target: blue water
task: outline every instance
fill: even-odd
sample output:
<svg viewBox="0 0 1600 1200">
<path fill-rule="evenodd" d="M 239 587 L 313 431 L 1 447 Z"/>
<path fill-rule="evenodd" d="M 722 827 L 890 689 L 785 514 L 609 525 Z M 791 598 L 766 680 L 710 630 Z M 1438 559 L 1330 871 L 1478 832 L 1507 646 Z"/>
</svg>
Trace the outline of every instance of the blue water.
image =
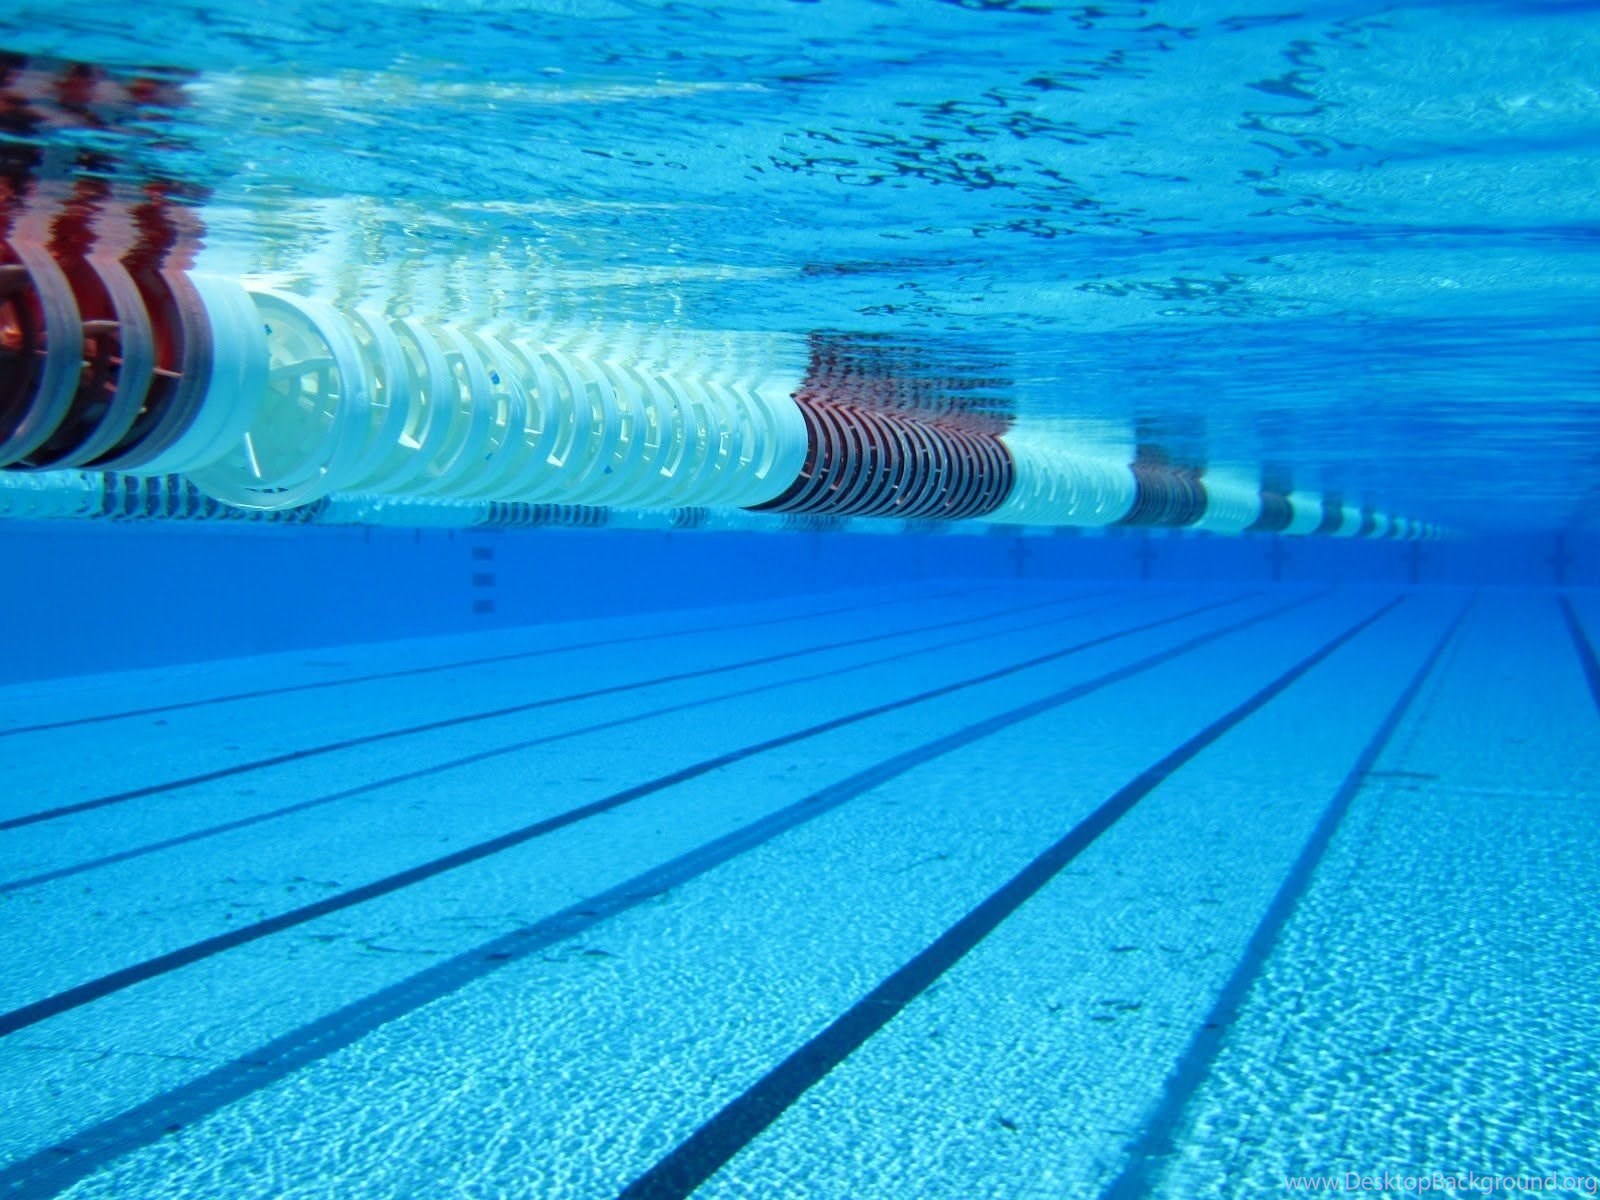
<svg viewBox="0 0 1600 1200">
<path fill-rule="evenodd" d="M 1055 537 L 361 529 L 142 521 L 0 527 L 0 1198 L 478 1199 L 1049 1200 L 1268 1196 L 1299 1187 L 1406 1194 L 1600 1192 L 1597 801 L 1600 795 L 1594 259 L 1600 24 L 1590 3 L 1274 4 L 386 2 L 15 5 L 0 15 L 0 49 L 168 81 L 161 101 L 28 134 L 58 181 L 93 170 L 127 197 L 155 181 L 189 204 L 201 267 L 339 300 L 527 326 L 619 354 L 793 376 L 824 350 L 1094 446 L 1159 445 L 1172 459 L 1331 492 L 1459 531 L 1444 544 L 1157 536 Z"/>
<path fill-rule="evenodd" d="M 1272 1194 L 1296 1177 L 1480 1178 L 1550 1174 L 1591 1190 L 1600 1131 L 1591 1097 L 1599 1011 L 1582 983 L 1600 947 L 1592 815 L 1600 768 L 1594 596 L 1387 589 L 967 581 L 911 583 L 385 645 L 357 645 L 0 689 L 8 793 L 0 813 L 0 951 L 8 964 L 0 1036 L 7 1100 L 0 1188 L 6 1196 L 349 1196 L 1176 1197 Z"/>
<path fill-rule="evenodd" d="M 287 3 L 16 5 L 0 19 L 0 46 L 127 68 L 161 66 L 186 83 L 184 106 L 78 139 L 116 152 L 114 174 L 182 180 L 204 203 L 208 264 L 335 296 L 592 332 L 604 346 L 679 335 L 683 360 L 718 354 L 799 372 L 815 334 L 872 344 L 925 374 L 1089 438 L 1156 441 L 1185 461 L 1246 466 L 1454 528 L 1550 531 L 1593 522 L 1595 507 L 1595 164 L 1600 138 L 1592 74 L 1600 28 L 1588 3 L 1317 4 L 791 3 Z"/>
</svg>

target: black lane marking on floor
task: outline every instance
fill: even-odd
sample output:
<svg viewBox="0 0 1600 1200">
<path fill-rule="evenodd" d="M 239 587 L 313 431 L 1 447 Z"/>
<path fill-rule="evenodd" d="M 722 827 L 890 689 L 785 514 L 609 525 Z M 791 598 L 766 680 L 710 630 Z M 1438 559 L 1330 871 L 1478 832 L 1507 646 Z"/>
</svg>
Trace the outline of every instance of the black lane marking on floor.
<svg viewBox="0 0 1600 1200">
<path fill-rule="evenodd" d="M 619 1193 L 619 1200 L 665 1200 L 689 1196 L 783 1114 L 798 1099 L 943 976 L 1004 921 L 1060 874 L 1072 861 L 1169 776 L 1403 602 L 1400 596 L 1344 631 L 1242 703 L 1189 738 L 1112 795 L 1082 821 L 834 1021 L 752 1085 Z"/>
<path fill-rule="evenodd" d="M 807 620 L 907 602 L 903 595 L 812 612 L 792 614 L 730 624 L 722 623 L 654 633 L 603 638 L 585 642 L 553 646 L 357 676 L 288 685 L 23 726 L 0 727 L 0 738 L 145 716 L 275 696 L 470 668 L 557 654 L 683 636 L 725 632 Z M 960 597 L 988 589 L 966 588 L 913 597 L 911 602 Z"/>
<path fill-rule="evenodd" d="M 1600 711 L 1600 659 L 1593 643 L 1588 636 L 1569 597 L 1561 596 L 1560 604 L 1568 629 L 1581 663 L 1594 705 Z"/>
<path fill-rule="evenodd" d="M 1078 594 L 973 616 L 801 648 L 716 666 L 705 667 L 477 712 L 438 719 L 402 728 L 360 735 L 140 787 L 0 820 L 0 831 L 11 830 L 266 769 L 386 741 L 582 701 L 757 667 L 815 654 L 864 645 L 997 618 L 1044 607 L 1074 602 L 1082 597 Z"/>
<path fill-rule="evenodd" d="M 0 1038 L 129 987 L 221 953 L 432 878 L 729 765 L 879 716 L 1016 674 L 1075 653 L 1235 602 L 1235 597 L 1096 638 L 964 680 L 838 717 L 709 758 L 577 807 L 356 887 L 125 967 L 0 1014 Z M 1311 602 L 1323 593 L 1302 598 L 1236 624 L 1248 624 Z"/>
<path fill-rule="evenodd" d="M 776 680 L 749 687 L 633 713 L 620 717 L 534 738 L 525 739 L 279 807 L 9 881 L 0 882 L 0 896 L 71 877 L 165 850 L 226 834 L 424 778 L 439 775 L 548 744 L 784 688 L 798 686 L 943 651 L 975 642 L 1034 632 L 1105 612 L 1114 602 L 1042 620 L 934 643 L 820 672 Z"/>
<path fill-rule="evenodd" d="M 660 897 L 910 771 L 1027 720 L 1175 660 L 1203 646 L 1290 611 L 1327 593 L 1320 593 L 1195 636 L 1169 648 L 1014 709 L 984 719 L 882 761 L 757 820 L 531 924 L 467 950 L 293 1030 L 248 1053 L 0 1170 L 0 1195 L 44 1197 L 58 1194 L 119 1158 L 213 1114 L 341 1050 L 373 1032 L 514 963 L 586 934 L 606 921 Z"/>
<path fill-rule="evenodd" d="M 1128 1160 L 1122 1172 L 1101 1195 L 1101 1200 L 1127 1200 L 1147 1194 L 1154 1165 L 1174 1152 L 1173 1141 L 1190 1102 L 1204 1082 L 1253 985 L 1263 969 L 1351 805 L 1405 717 L 1461 627 L 1473 602 L 1469 600 L 1451 623 L 1391 707 L 1341 783 L 1270 904 L 1227 982 L 1165 1083 L 1163 1096 L 1136 1140 L 1128 1146 Z"/>
</svg>

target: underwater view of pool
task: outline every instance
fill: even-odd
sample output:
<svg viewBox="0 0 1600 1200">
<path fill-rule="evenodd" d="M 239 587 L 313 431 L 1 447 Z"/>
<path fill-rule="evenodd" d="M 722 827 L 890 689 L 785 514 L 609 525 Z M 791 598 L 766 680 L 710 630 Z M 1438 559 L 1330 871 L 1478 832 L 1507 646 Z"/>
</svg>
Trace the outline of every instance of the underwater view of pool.
<svg viewBox="0 0 1600 1200">
<path fill-rule="evenodd" d="M 1600 339 L 1596 338 L 1600 16 L 1592 3 L 942 0 L 398 0 L 134 3 L 103 9 L 21 0 L 0 14 L 0 1114 L 0 1198 L 1022 1200 L 1241 1197 L 1299 1191 L 1593 1195 L 1600 1191 L 1600 909 Z"/>
</svg>

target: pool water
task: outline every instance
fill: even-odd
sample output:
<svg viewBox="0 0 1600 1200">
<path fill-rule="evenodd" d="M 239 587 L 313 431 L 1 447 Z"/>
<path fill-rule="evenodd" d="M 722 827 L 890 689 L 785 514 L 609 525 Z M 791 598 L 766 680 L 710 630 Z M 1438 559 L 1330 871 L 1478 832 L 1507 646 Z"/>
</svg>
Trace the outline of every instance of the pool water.
<svg viewBox="0 0 1600 1200">
<path fill-rule="evenodd" d="M 9 689 L 2 699 L 12 793 L 5 810 L 6 998 L 6 1195 L 198 1195 L 878 1196 L 1236 1195 L 1277 1189 L 1285 1177 L 1377 1172 L 1586 1175 L 1600 1132 L 1589 1096 L 1599 1016 L 1583 985 L 1600 937 L 1589 900 L 1599 867 L 1588 832 L 1599 765 L 1593 597 L 1351 589 L 1043 586 L 952 581 L 578 625 L 220 662 L 195 670 Z M 61 761 L 97 746 L 63 783 Z"/>
<path fill-rule="evenodd" d="M 1156 3 L 541 0 L 135 3 L 94 10 L 23 0 L 0 15 L 0 49 L 68 78 L 71 63 L 159 84 L 132 107 L 34 97 L 49 121 L 0 129 L 0 167 L 23 163 L 44 189 L 101 180 L 120 201 L 159 192 L 197 268 L 347 305 L 520 331 L 599 356 L 734 377 L 892 379 L 896 398 L 1118 454 L 1342 497 L 1453 531 L 1430 544 L 1114 531 L 1103 536 L 787 524 L 770 534 L 651 529 L 418 530 L 146 519 L 0 523 L 0 1197 L 936 1200 L 1255 1196 L 1298 1190 L 1600 1193 L 1599 842 L 1600 616 L 1594 310 L 1600 30 L 1592 3 Z"/>
<path fill-rule="evenodd" d="M 1154 444 L 1182 463 L 1238 468 L 1461 530 L 1551 530 L 1592 521 L 1595 504 L 1595 160 L 1600 138 L 1592 63 L 1600 48 L 1592 3 L 1334 1 L 1296 10 L 1268 0 L 1133 3 L 721 0 L 422 0 L 134 2 L 83 10 L 51 0 L 18 0 L 0 18 L 0 49 L 111 69 L 163 85 L 145 105 L 80 112 L 42 101 L 45 125 L 21 138 L 56 174 L 71 174 L 75 155 L 131 193 L 154 179 L 186 212 L 199 267 L 328 299 L 530 330 L 546 338 L 695 371 L 798 377 L 815 351 L 889 364 L 895 374 L 1107 450 Z"/>
</svg>

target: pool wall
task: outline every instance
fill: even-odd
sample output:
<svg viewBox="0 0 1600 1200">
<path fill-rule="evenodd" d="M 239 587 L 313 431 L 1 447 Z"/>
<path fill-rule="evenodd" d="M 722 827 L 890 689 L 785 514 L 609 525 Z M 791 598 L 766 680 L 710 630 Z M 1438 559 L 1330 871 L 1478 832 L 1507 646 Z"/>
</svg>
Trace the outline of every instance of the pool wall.
<svg viewBox="0 0 1600 1200">
<path fill-rule="evenodd" d="M 1373 544 L 1330 540 L 1148 535 L 1016 537 L 1004 532 L 985 536 L 884 536 L 800 533 L 776 535 L 559 529 L 501 532 L 315 528 L 177 529 L 160 525 L 96 527 L 17 523 L 0 530 L 6 574 L 0 593 L 0 621 L 10 634 L 0 682 L 68 676 L 237 656 L 717 604 L 931 578 L 1009 578 L 1287 583 L 1380 584 L 1541 588 L 1600 586 L 1600 539 L 1592 535 L 1507 535 L 1425 544 Z"/>
</svg>

